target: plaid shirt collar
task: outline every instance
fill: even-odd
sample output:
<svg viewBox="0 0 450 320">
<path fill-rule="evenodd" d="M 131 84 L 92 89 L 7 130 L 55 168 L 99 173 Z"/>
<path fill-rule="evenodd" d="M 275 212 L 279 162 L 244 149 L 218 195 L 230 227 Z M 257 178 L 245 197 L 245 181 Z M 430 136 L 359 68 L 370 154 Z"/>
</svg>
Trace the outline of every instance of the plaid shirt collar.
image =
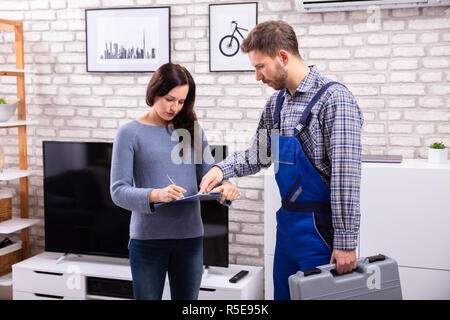
<svg viewBox="0 0 450 320">
<path fill-rule="evenodd" d="M 308 91 L 313 87 L 318 77 L 320 76 L 316 66 L 315 65 L 311 65 L 310 67 L 309 65 L 310 70 L 306 77 L 303 80 L 294 92 L 292 96 L 295 97 L 293 96 L 299 95 Z M 287 89 L 284 94 L 284 98 L 286 98 L 290 95 Z"/>
</svg>

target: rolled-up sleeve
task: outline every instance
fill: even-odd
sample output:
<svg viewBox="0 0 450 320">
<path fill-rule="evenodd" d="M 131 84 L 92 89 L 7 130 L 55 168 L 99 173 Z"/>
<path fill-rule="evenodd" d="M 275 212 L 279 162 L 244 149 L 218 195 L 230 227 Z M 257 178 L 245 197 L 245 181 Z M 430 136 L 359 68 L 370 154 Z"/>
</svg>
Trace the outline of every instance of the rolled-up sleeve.
<svg viewBox="0 0 450 320">
<path fill-rule="evenodd" d="M 363 117 L 356 100 L 348 90 L 341 89 L 333 92 L 325 105 L 323 122 L 326 148 L 329 159 L 331 163 L 331 175 L 330 182 L 332 217 L 334 230 L 334 249 L 343 250 L 354 250 L 357 246 L 360 222 L 360 193 L 361 171 L 361 154 L 362 150 L 361 141 L 361 130 L 363 122 Z"/>
</svg>

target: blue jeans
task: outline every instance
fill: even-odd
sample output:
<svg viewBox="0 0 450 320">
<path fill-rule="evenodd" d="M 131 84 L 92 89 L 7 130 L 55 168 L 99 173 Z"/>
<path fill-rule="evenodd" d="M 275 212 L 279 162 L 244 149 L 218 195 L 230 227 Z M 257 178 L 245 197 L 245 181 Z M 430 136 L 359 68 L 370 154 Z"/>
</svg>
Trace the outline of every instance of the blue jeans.
<svg viewBox="0 0 450 320">
<path fill-rule="evenodd" d="M 146 240 L 141 240 L 131 239 L 129 251 L 129 255 L 133 284 L 133 294 L 135 299 L 142 300 L 160 300 L 162 297 L 166 276 L 168 272 L 171 296 L 172 300 L 197 300 L 202 276 L 203 258 L 203 236 L 198 238 L 180 239 Z"/>
</svg>

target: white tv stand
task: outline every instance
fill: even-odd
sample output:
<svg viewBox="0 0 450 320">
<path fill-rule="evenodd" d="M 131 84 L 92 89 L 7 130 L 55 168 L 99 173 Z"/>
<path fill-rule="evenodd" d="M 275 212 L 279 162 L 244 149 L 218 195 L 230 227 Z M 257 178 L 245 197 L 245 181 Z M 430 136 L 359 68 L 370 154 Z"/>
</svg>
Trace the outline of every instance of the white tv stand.
<svg viewBox="0 0 450 320">
<path fill-rule="evenodd" d="M 87 282 L 94 278 L 99 278 L 112 281 L 117 280 L 124 286 L 129 286 L 132 280 L 129 259 L 83 255 L 65 255 L 64 259 L 60 259 L 63 253 L 44 252 L 12 266 L 13 288 L 13 300 L 37 300 L 41 299 L 62 300 L 76 300 L 121 299 L 121 298 L 105 295 L 92 294 Z M 229 268 L 210 267 L 202 279 L 199 300 L 258 300 L 263 299 L 263 267 L 236 265 L 229 265 Z M 238 282 L 233 284 L 227 280 L 243 269 L 249 270 L 249 274 Z M 170 299 L 170 290 L 167 280 L 162 299 Z"/>
</svg>

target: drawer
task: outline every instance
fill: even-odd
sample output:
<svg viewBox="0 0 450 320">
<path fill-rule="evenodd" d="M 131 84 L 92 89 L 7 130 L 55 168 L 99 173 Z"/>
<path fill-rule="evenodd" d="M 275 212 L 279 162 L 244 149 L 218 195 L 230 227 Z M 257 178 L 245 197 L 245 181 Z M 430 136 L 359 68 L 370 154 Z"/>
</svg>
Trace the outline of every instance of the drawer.
<svg viewBox="0 0 450 320">
<path fill-rule="evenodd" d="M 242 299 L 241 291 L 237 290 L 228 290 L 212 288 L 202 287 L 201 286 L 198 297 L 198 300 L 238 300 Z M 168 283 L 166 283 L 163 293 L 162 300 L 171 300 L 170 292 L 170 288 Z"/>
<path fill-rule="evenodd" d="M 198 298 L 200 300 L 240 300 L 242 299 L 240 290 L 229 290 L 210 288 L 205 288 L 201 287 L 200 290 Z"/>
<path fill-rule="evenodd" d="M 13 294 L 13 300 L 78 300 L 75 298 L 58 296 L 46 294 L 32 293 L 28 292 L 14 291 Z"/>
<path fill-rule="evenodd" d="M 62 273 L 28 269 L 17 267 L 13 267 L 13 290 L 16 291 L 36 293 L 46 293 L 44 294 L 65 297 L 84 299 L 85 287 L 85 279 L 80 273 Z"/>
</svg>

